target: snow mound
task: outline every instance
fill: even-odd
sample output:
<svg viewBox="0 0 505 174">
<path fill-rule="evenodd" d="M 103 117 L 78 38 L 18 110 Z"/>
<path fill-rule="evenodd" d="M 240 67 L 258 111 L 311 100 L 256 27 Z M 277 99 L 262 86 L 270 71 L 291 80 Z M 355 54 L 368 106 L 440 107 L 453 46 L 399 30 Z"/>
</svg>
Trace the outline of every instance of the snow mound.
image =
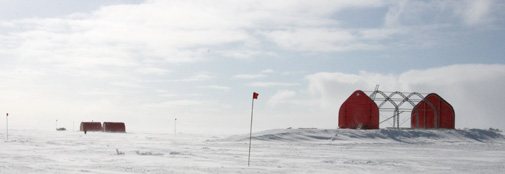
<svg viewBox="0 0 505 174">
<path fill-rule="evenodd" d="M 395 141 L 409 143 L 436 142 L 456 142 L 460 141 L 471 142 L 475 141 L 477 142 L 500 141 L 505 140 L 505 136 L 502 134 L 494 131 L 478 129 L 450 130 L 452 129 L 389 129 L 367 130 L 335 129 L 277 129 L 253 133 L 253 140 L 268 141 L 276 141 L 299 142 L 322 141 L 338 142 L 339 141 L 343 142 L 350 141 L 354 142 L 359 141 L 377 142 L 384 141 Z M 249 140 L 249 134 L 245 135 L 239 135 L 230 137 L 224 140 L 231 141 L 242 141 Z"/>
</svg>

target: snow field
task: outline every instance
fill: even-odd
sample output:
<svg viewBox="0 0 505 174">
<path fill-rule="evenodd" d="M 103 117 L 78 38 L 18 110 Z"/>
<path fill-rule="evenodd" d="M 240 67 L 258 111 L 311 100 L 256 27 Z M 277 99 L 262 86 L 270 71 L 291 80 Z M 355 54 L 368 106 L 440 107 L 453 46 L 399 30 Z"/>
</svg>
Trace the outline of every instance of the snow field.
<svg viewBox="0 0 505 174">
<path fill-rule="evenodd" d="M 65 131 L 60 132 L 54 131 L 16 130 L 9 131 L 9 142 L 1 141 L 0 160 L 0 173 L 392 173 L 498 173 L 505 170 L 505 139 L 502 133 L 475 129 L 463 130 L 342 130 L 296 129 L 280 129 L 253 133 L 251 166 L 247 168 L 247 162 L 249 135 L 239 135 L 223 137 L 183 134 L 176 135 L 164 133 L 114 133 L 92 132 L 85 134 L 81 132 Z M 5 137 L 5 133 L 1 132 L 0 137 Z"/>
</svg>

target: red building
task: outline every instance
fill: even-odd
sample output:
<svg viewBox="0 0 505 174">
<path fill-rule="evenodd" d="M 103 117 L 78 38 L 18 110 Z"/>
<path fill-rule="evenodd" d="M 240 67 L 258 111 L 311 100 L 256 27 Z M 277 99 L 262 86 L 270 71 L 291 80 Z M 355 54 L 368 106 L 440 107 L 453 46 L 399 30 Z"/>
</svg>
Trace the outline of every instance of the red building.
<svg viewBox="0 0 505 174">
<path fill-rule="evenodd" d="M 455 113 L 453 107 L 446 101 L 438 95 L 434 93 L 429 93 L 425 98 L 429 103 L 425 101 L 420 102 L 413 108 L 411 116 L 411 128 L 442 128 L 455 129 Z"/>
<path fill-rule="evenodd" d="M 126 132 L 125 125 L 123 122 L 104 122 L 103 125 L 103 131 L 106 132 Z"/>
<path fill-rule="evenodd" d="M 341 106 L 339 112 L 339 128 L 343 128 L 356 129 L 360 128 L 363 129 L 379 129 L 379 110 L 377 104 L 361 90 L 356 90 Z"/>
<path fill-rule="evenodd" d="M 102 126 L 100 122 L 81 122 L 80 127 L 80 131 L 102 131 Z"/>
</svg>

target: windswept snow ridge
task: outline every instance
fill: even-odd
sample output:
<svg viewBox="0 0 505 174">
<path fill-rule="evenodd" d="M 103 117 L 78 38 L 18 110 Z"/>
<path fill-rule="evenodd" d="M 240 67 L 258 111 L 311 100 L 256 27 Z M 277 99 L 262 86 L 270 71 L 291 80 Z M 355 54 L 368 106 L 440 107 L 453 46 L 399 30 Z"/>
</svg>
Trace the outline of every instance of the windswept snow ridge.
<svg viewBox="0 0 505 174">
<path fill-rule="evenodd" d="M 271 130 L 254 133 L 253 136 L 253 140 L 270 141 L 305 142 L 315 141 L 356 142 L 361 142 L 366 141 L 375 143 L 380 142 L 394 141 L 410 143 L 437 142 L 450 142 L 459 141 L 470 142 L 474 141 L 481 142 L 485 142 L 499 140 L 505 140 L 505 136 L 502 134 L 494 131 L 478 129 L 452 130 L 448 129 L 389 129 L 367 130 L 335 129 L 278 129 L 276 130 Z M 249 140 L 249 135 L 239 135 L 230 137 L 224 140 L 237 141 Z"/>
</svg>

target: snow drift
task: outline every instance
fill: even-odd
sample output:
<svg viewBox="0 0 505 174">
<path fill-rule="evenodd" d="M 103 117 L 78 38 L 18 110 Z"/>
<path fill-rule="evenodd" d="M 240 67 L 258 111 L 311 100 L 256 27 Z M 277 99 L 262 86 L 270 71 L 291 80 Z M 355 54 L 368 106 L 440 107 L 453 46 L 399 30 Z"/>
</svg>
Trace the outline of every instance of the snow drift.
<svg viewBox="0 0 505 174">
<path fill-rule="evenodd" d="M 480 142 L 485 142 L 499 140 L 505 140 L 505 136 L 501 133 L 495 131 L 478 129 L 458 129 L 454 130 L 450 129 L 400 129 L 402 130 L 394 129 L 364 130 L 338 129 L 278 129 L 274 130 L 271 130 L 253 133 L 253 139 L 263 141 L 287 141 L 296 142 L 300 141 L 305 142 L 310 141 L 352 142 L 360 142 L 364 141 L 374 143 L 384 141 L 395 141 L 409 143 L 438 142 L 449 142 L 460 141 L 469 142 L 473 141 Z M 230 137 L 225 140 L 233 141 L 242 141 L 250 139 L 248 134 L 246 135 L 239 135 Z"/>
</svg>

